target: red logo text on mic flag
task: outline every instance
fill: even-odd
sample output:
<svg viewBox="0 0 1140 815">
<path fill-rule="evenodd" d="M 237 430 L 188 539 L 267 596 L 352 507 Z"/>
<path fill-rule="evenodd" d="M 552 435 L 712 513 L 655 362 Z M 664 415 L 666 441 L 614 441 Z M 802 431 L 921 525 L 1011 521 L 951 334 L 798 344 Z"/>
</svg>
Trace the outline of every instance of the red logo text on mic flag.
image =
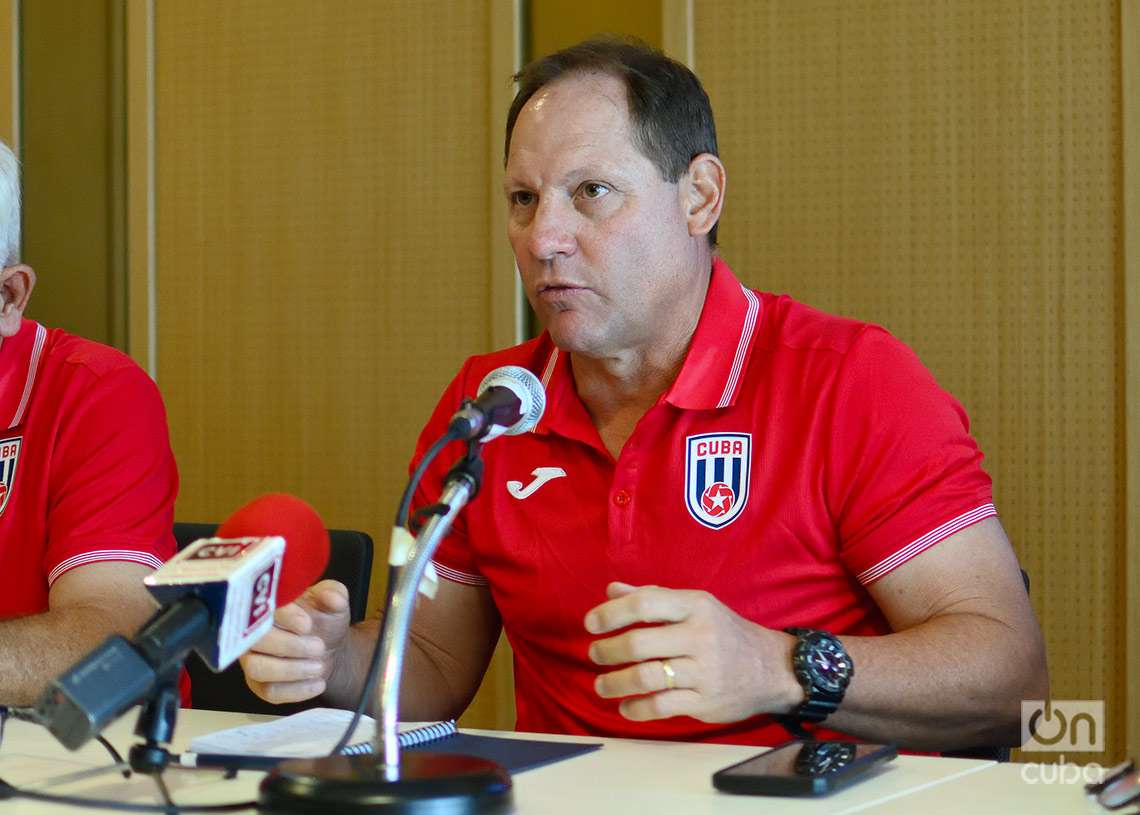
<svg viewBox="0 0 1140 815">
<path fill-rule="evenodd" d="M 280 561 L 276 560 L 260 573 L 253 582 L 250 610 L 246 628 L 247 636 L 267 616 L 273 614 L 275 607 L 275 595 L 274 588 L 277 581 L 277 572 Z"/>
<path fill-rule="evenodd" d="M 203 545 L 193 552 L 190 558 L 192 560 L 209 560 L 228 559 L 240 557 L 250 545 L 250 542 L 232 541 L 231 541 Z"/>
</svg>

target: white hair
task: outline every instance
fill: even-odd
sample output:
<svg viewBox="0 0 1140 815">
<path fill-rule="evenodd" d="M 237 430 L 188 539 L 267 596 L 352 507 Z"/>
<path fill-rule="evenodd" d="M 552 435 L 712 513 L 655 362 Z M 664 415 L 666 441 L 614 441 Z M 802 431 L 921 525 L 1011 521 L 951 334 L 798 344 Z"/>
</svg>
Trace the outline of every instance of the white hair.
<svg viewBox="0 0 1140 815">
<path fill-rule="evenodd" d="M 0 141 L 0 265 L 7 266 L 18 262 L 21 232 L 20 209 L 20 189 L 19 166 L 16 156 L 6 144 Z"/>
</svg>

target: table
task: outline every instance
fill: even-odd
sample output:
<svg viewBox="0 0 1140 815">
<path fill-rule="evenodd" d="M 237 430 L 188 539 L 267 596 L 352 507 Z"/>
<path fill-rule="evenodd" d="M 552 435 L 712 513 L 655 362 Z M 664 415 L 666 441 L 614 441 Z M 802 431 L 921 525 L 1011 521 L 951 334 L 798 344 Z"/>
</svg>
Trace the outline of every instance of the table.
<svg viewBox="0 0 1140 815">
<path fill-rule="evenodd" d="M 850 813 L 948 813 L 976 815 L 1018 812 L 1077 815 L 1105 812 L 1083 794 L 1081 783 L 1034 783 L 1033 765 L 999 764 L 988 761 L 902 756 L 862 782 L 823 799 L 786 799 L 728 795 L 714 791 L 709 778 L 714 771 L 760 751 L 751 747 L 519 734 L 510 735 L 550 740 L 603 742 L 603 749 L 514 776 L 516 809 L 519 813 L 617 815 L 684 813 L 688 815 L 727 815 L 762 812 L 771 813 L 846 815 Z M 9 783 L 38 790 L 143 803 L 160 802 L 152 780 L 93 771 L 108 764 L 107 753 L 96 743 L 70 754 L 43 729 L 23 722 L 9 722 L 0 751 L 0 776 Z M 229 781 L 216 771 L 170 770 L 166 777 L 176 803 L 219 803 L 256 798 L 261 773 L 243 772 Z M 174 749 L 185 749 L 192 737 L 215 730 L 264 720 L 268 717 L 186 709 L 181 713 Z M 0 809 L 23 813 L 77 813 L 91 810 L 25 801 L 0 802 Z M 133 714 L 109 727 L 105 735 L 124 755 L 133 741 Z M 493 736 L 493 731 L 468 731 Z"/>
</svg>

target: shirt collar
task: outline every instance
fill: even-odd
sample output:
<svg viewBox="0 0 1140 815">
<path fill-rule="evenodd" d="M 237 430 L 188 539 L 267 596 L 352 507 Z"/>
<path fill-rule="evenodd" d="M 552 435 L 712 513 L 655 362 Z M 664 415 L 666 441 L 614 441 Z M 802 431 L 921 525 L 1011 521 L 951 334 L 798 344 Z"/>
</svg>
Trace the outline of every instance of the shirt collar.
<svg viewBox="0 0 1140 815">
<path fill-rule="evenodd" d="M 678 408 L 697 410 L 724 408 L 734 404 L 740 392 L 743 373 L 749 361 L 761 315 L 761 300 L 756 294 L 742 285 L 724 261 L 714 256 L 707 295 L 688 353 L 676 380 L 664 396 L 664 400 Z M 540 376 L 547 398 L 545 413 L 534 431 L 540 434 L 553 432 L 601 447 L 600 439 L 584 406 L 576 394 L 570 355 L 555 346 L 545 331 L 540 339 L 538 359 L 543 361 Z"/>
<path fill-rule="evenodd" d="M 540 352 L 537 358 L 545 360 L 539 377 L 546 391 L 546 409 L 534 432 L 540 434 L 553 433 L 582 441 L 604 450 L 600 437 L 575 389 L 575 382 L 569 354 L 556 347 L 548 333 L 544 331 L 540 339 Z"/>
<path fill-rule="evenodd" d="M 22 422 L 25 414 L 39 368 L 47 333 L 45 328 L 32 320 L 24 319 L 17 334 L 4 340 L 0 347 L 0 432 L 14 428 Z"/>
<path fill-rule="evenodd" d="M 744 371 L 748 363 L 761 317 L 761 301 L 757 294 L 743 286 L 720 257 L 714 257 L 708 291 L 700 318 L 680 373 L 665 397 L 666 401 L 681 409 L 702 410 L 724 408 L 734 405 L 740 391 Z"/>
</svg>

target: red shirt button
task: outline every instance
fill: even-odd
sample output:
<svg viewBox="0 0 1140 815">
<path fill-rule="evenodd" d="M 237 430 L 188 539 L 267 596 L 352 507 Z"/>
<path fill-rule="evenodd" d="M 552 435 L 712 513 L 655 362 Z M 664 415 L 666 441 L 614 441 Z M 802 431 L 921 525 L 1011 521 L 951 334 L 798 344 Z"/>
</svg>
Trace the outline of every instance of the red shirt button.
<svg viewBox="0 0 1140 815">
<path fill-rule="evenodd" d="M 631 496 L 626 490 L 619 490 L 614 494 L 613 499 L 614 504 L 619 507 L 625 507 L 631 502 Z"/>
</svg>

